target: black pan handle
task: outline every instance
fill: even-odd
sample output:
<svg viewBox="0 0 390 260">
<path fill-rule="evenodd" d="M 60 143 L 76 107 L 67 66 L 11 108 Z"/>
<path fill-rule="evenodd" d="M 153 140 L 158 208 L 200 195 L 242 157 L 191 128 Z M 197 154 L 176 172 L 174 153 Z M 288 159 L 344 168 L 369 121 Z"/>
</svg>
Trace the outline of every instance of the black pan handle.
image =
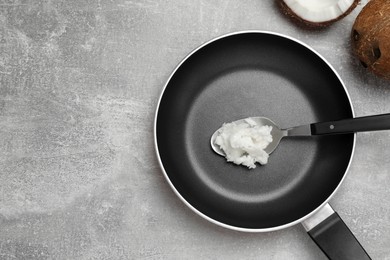
<svg viewBox="0 0 390 260">
<path fill-rule="evenodd" d="M 313 240 L 316 243 L 329 259 L 334 260 L 370 260 L 370 257 L 343 221 L 337 213 L 333 210 L 329 204 L 327 204 L 313 216 L 306 220 L 302 223 L 307 232 Z"/>
<path fill-rule="evenodd" d="M 312 135 L 339 134 L 346 133 L 360 132 L 369 131 L 386 130 L 390 129 L 390 114 L 382 114 L 379 115 L 360 117 L 335 121 L 324 122 L 314 123 L 310 125 L 311 129 Z"/>
</svg>

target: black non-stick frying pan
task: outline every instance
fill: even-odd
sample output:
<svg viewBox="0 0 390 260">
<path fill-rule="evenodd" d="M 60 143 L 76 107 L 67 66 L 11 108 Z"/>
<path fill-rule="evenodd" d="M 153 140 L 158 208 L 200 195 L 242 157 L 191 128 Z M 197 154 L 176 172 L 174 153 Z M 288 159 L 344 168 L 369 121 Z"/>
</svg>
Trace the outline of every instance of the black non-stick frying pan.
<svg viewBox="0 0 390 260">
<path fill-rule="evenodd" d="M 308 232 L 330 259 L 370 259 L 366 253 L 339 217 L 327 203 L 343 181 L 351 161 L 355 143 L 355 134 L 314 137 L 284 138 L 269 159 L 268 164 L 251 170 L 229 163 L 222 157 L 214 153 L 210 146 L 210 136 L 224 123 L 251 116 L 264 116 L 271 119 L 282 128 L 315 122 L 348 118 L 354 117 L 352 106 L 346 89 L 337 73 L 319 54 L 305 44 L 289 37 L 269 32 L 248 31 L 225 35 L 204 44 L 188 55 L 176 68 L 165 85 L 158 104 L 155 121 L 155 141 L 157 153 L 165 176 L 176 194 L 194 211 L 211 222 L 231 229 L 256 232 L 280 229 L 302 222 Z"/>
</svg>

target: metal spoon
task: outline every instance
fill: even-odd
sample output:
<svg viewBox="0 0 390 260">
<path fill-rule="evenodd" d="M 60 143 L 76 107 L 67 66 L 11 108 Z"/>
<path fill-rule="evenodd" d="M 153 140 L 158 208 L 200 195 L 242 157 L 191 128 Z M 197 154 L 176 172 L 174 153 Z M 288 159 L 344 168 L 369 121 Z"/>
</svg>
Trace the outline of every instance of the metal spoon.
<svg viewBox="0 0 390 260">
<path fill-rule="evenodd" d="M 340 134 L 362 132 L 368 131 L 389 130 L 390 128 L 390 113 L 386 114 L 377 115 L 361 117 L 332 121 L 322 122 L 305 125 L 297 126 L 285 129 L 281 129 L 271 120 L 265 117 L 250 117 L 260 126 L 267 125 L 272 127 L 271 133 L 273 140 L 264 150 L 270 155 L 277 147 L 283 137 L 292 136 L 306 136 L 321 135 Z M 215 144 L 215 140 L 218 135 L 220 128 L 211 136 L 211 148 L 218 154 L 224 156 L 225 154 L 223 150 L 219 146 Z M 241 119 L 234 122 L 241 123 L 246 119 Z"/>
</svg>

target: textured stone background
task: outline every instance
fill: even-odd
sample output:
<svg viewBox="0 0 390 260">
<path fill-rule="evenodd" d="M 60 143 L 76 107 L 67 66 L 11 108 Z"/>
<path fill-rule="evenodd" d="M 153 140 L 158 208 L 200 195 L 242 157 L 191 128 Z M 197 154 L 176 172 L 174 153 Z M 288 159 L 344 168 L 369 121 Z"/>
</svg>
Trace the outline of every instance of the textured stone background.
<svg viewBox="0 0 390 260">
<path fill-rule="evenodd" d="M 357 116 L 390 112 L 390 83 L 368 75 L 350 53 L 349 34 L 354 20 L 365 1 L 351 14 L 327 30 L 318 31 L 301 30 L 282 16 L 273 1 L 203 0 L 184 1 L 162 0 L 95 1 L 91 0 L 49 1 L 0 1 L 0 259 L 325 259 L 323 255 L 306 234 L 300 225 L 272 233 L 249 234 L 227 230 L 209 223 L 193 213 L 174 195 L 163 177 L 155 155 L 153 139 L 153 119 L 159 95 L 165 82 L 178 62 L 191 50 L 206 41 L 222 34 L 239 30 L 255 29 L 275 31 L 295 37 L 309 44 L 326 58 L 340 74 L 350 92 Z M 390 259 L 390 132 L 360 133 L 357 138 L 356 153 L 348 176 L 331 203 L 374 259 Z"/>
</svg>

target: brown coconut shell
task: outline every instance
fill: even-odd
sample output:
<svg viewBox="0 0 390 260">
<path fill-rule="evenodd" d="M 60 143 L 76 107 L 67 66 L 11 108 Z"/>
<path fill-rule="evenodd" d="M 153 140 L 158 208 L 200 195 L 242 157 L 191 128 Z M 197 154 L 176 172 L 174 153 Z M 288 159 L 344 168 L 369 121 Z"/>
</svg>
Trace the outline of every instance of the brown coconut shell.
<svg viewBox="0 0 390 260">
<path fill-rule="evenodd" d="M 363 66 L 377 75 L 390 80 L 390 0 L 371 0 L 362 10 L 357 17 L 354 23 L 351 34 L 352 47 L 355 54 L 359 59 L 362 65 Z"/>
<path fill-rule="evenodd" d="M 353 4 L 343 14 L 331 20 L 323 22 L 319 22 L 319 23 L 309 21 L 299 16 L 293 11 L 289 8 L 283 0 L 276 0 L 277 4 L 282 12 L 283 13 L 292 21 L 298 25 L 299 26 L 308 29 L 319 29 L 328 27 L 337 21 L 341 20 L 343 18 L 352 12 L 360 2 L 360 0 L 354 0 Z"/>
</svg>

